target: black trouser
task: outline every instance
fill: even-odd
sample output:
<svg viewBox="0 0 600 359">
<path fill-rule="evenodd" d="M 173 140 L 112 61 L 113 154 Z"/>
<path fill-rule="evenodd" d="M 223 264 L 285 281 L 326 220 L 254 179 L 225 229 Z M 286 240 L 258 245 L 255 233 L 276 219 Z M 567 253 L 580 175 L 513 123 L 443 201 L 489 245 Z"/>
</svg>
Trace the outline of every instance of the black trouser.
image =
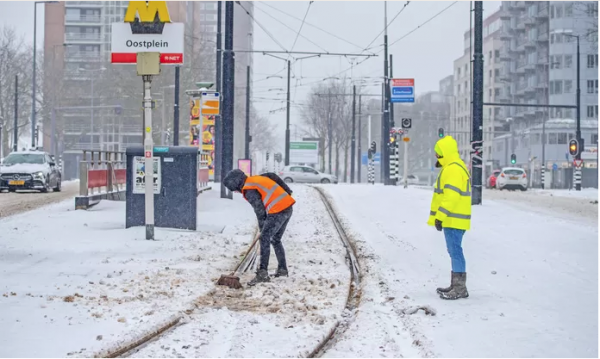
<svg viewBox="0 0 600 359">
<path fill-rule="evenodd" d="M 264 222 L 260 239 L 260 256 L 261 256 L 259 269 L 267 270 L 270 256 L 270 247 L 272 244 L 278 261 L 278 269 L 287 269 L 287 267 L 284 248 L 281 241 L 283 235 L 286 229 L 288 223 L 292 215 L 293 211 L 292 207 L 278 213 L 272 214 L 268 214 Z"/>
</svg>

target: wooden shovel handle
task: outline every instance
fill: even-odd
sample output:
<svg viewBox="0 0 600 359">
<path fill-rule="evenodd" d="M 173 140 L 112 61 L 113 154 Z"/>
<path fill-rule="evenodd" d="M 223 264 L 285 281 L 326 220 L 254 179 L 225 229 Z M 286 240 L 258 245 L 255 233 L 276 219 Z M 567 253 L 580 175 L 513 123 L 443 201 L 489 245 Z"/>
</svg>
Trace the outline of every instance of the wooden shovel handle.
<svg viewBox="0 0 600 359">
<path fill-rule="evenodd" d="M 243 257 L 243 259 L 245 259 L 254 247 L 258 241 L 258 240 L 260 237 L 261 232 L 259 231 L 257 231 L 254 238 L 252 243 L 251 244 L 251 245 L 245 253 Z M 243 260 L 239 262 L 232 274 L 233 275 L 238 271 L 244 260 Z"/>
</svg>

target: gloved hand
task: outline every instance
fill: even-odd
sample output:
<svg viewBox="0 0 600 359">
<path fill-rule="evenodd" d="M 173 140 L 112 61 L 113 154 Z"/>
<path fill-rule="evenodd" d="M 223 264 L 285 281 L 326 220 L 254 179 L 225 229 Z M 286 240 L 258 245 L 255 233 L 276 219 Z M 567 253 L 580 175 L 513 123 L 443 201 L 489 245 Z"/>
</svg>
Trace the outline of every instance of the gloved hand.
<svg viewBox="0 0 600 359">
<path fill-rule="evenodd" d="M 442 226 L 442 222 L 440 220 L 436 219 L 435 222 L 435 227 L 438 231 L 442 231 L 443 227 Z"/>
</svg>

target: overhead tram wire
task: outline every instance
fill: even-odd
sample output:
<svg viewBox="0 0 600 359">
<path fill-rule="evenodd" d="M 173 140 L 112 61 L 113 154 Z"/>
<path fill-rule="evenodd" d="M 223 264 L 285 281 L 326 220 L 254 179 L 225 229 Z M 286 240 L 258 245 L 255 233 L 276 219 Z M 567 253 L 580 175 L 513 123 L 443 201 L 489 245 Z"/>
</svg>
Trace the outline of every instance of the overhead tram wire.
<svg viewBox="0 0 600 359">
<path fill-rule="evenodd" d="M 363 49 L 363 52 L 371 49 L 370 45 L 371 46 L 385 31 L 395 20 L 406 8 L 410 3 L 410 1 L 407 1 L 404 5 L 396 14 L 392 19 L 392 20 L 388 22 L 383 30 Z M 377 46 L 381 46 L 383 45 L 379 45 Z"/>
<path fill-rule="evenodd" d="M 299 36 L 305 23 L 306 18 L 310 10 L 311 6 L 314 1 L 310 1 L 303 19 L 299 29 L 298 30 L 295 39 L 291 48 L 290 51 L 293 51 L 296 44 Z"/>
<path fill-rule="evenodd" d="M 390 44 L 388 48 L 399 42 L 418 30 L 425 25 L 431 21 L 439 16 L 453 6 L 459 2 L 455 1 L 431 17 L 426 20 L 422 23 L 401 37 Z M 336 74 L 329 76 L 332 77 L 336 77 L 349 71 L 352 69 L 352 66 Z M 356 63 L 353 68 L 355 68 L 366 61 L 372 57 L 368 57 Z M 303 85 L 309 85 L 316 84 L 322 81 L 315 81 Z M 385 50 L 382 49 L 374 54 L 379 54 Z M 370 73 L 369 74 L 381 71 L 377 70 Z"/>
<path fill-rule="evenodd" d="M 337 39 L 353 46 L 359 49 L 363 49 L 363 47 L 359 45 L 353 43 L 341 37 L 321 28 L 315 25 L 305 21 L 305 25 L 307 25 L 325 33 Z M 253 5 L 257 8 L 258 8 L 258 3 L 263 4 L 281 13 L 299 21 L 303 21 L 303 20 L 297 17 L 277 8 L 271 5 L 267 2 L 258 2 Z"/>
<path fill-rule="evenodd" d="M 329 51 L 325 49 L 307 37 L 301 34 L 291 27 L 275 17 L 262 9 L 261 9 L 257 7 L 255 8 L 261 11 L 271 18 L 284 26 L 295 33 L 299 36 L 305 39 L 309 42 L 317 47 L 321 50 L 326 53 L 330 52 Z"/>
<path fill-rule="evenodd" d="M 265 32 L 282 50 L 287 51 L 288 51 L 276 38 L 261 24 L 257 21 L 254 17 L 240 2 L 241 1 L 235 1 L 236 4 L 240 6 L 247 15 Z"/>
</svg>

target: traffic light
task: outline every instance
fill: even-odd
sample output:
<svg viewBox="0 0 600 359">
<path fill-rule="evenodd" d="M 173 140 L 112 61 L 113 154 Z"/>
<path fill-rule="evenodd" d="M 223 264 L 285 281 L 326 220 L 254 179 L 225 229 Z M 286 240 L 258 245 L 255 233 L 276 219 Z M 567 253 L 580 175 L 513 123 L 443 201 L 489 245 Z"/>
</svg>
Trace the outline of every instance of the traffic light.
<svg viewBox="0 0 600 359">
<path fill-rule="evenodd" d="M 577 140 L 576 139 L 572 139 L 569 143 L 569 151 L 570 155 L 575 156 L 577 156 L 579 152 L 579 144 Z"/>
<path fill-rule="evenodd" d="M 516 154 L 511 154 L 511 164 L 516 164 L 517 161 Z"/>
<path fill-rule="evenodd" d="M 444 130 L 443 128 L 439 128 L 438 131 L 438 136 L 439 138 L 443 138 L 444 136 Z"/>
<path fill-rule="evenodd" d="M 266 159 L 268 162 L 269 158 L 269 153 L 267 150 L 266 155 Z"/>
<path fill-rule="evenodd" d="M 394 144 L 396 140 L 396 136 L 395 135 L 391 135 L 390 138 L 390 145 L 393 145 Z"/>
<path fill-rule="evenodd" d="M 376 143 L 374 140 L 371 144 L 371 149 L 373 153 L 376 153 Z"/>
</svg>

